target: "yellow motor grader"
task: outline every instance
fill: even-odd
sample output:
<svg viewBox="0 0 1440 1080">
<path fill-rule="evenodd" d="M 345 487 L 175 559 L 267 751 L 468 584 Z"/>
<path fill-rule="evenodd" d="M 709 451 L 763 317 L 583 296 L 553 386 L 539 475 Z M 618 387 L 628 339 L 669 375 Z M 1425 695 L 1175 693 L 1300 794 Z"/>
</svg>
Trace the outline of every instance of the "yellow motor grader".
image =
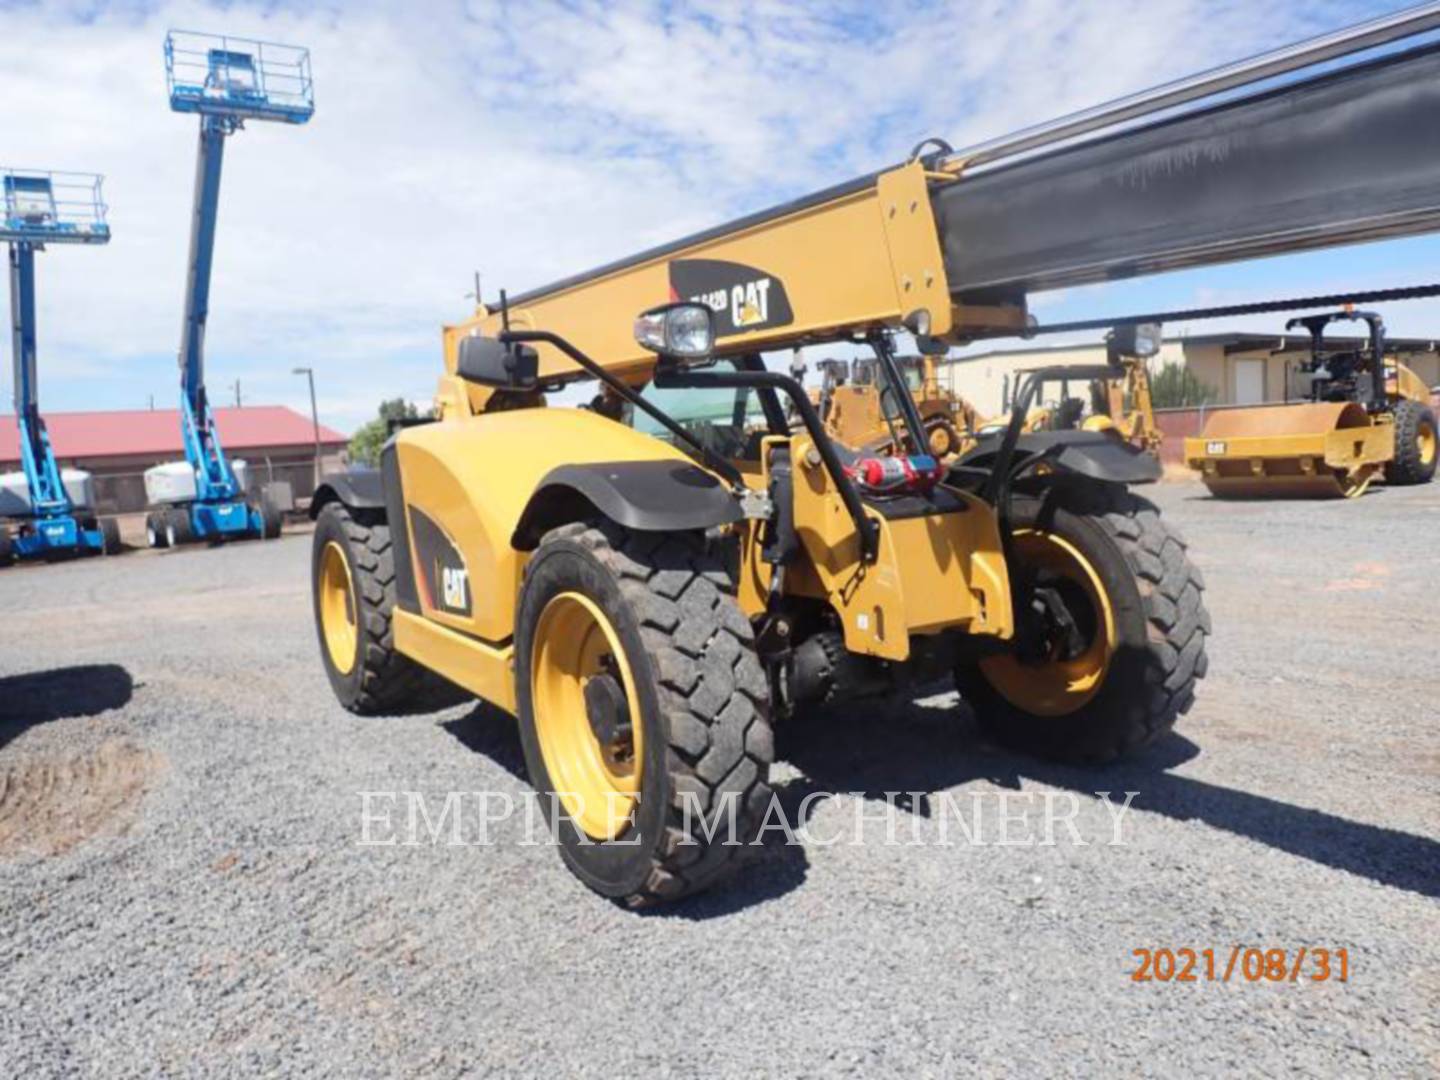
<svg viewBox="0 0 1440 1080">
<path fill-rule="evenodd" d="M 1161 327 L 1157 322 L 1126 325 L 1107 335 L 1107 363 L 1103 366 L 1053 366 L 1036 395 L 1038 404 L 1028 412 L 1022 429 L 1027 432 L 1073 430 L 1104 432 L 1158 457 L 1164 436 L 1154 420 L 1148 361 L 1159 351 Z M 1004 430 L 1004 419 L 981 424 L 976 430 L 982 435 L 992 436 Z M 1072 384 L 1088 384 L 1089 401 L 1072 393 Z M 1018 371 L 1017 380 L 1035 372 Z"/>
<path fill-rule="evenodd" d="M 880 369 L 872 358 L 860 357 L 851 362 L 831 358 L 819 361 L 822 382 L 813 398 L 830 435 L 845 446 L 871 452 L 888 453 L 904 442 L 896 436 L 904 417 L 883 382 Z M 925 440 L 931 455 L 942 461 L 953 457 L 971 448 L 981 421 L 973 406 L 939 383 L 934 357 L 926 355 L 897 356 L 896 361 L 924 427 Z"/>
<path fill-rule="evenodd" d="M 1082 430 L 1105 431 L 1158 457 L 1163 441 L 1163 433 L 1155 423 L 1150 380 L 1149 355 L 1142 356 L 1120 351 L 1112 336 L 1111 347 L 1117 354 L 1122 376 L 1091 381 L 1091 413 L 1081 423 Z M 1158 348 L 1158 326 L 1155 344 Z"/>
<path fill-rule="evenodd" d="M 1311 245 L 1357 240 L 1440 223 L 1440 189 L 1388 181 L 1346 148 L 1394 135 L 1422 164 L 1440 156 L 1424 139 L 1440 98 L 1440 56 L 1400 54 L 1242 97 L 1236 87 L 1339 55 L 1335 36 L 961 152 L 927 142 L 899 165 L 487 306 L 445 331 L 437 420 L 400 429 L 383 448 L 380 470 L 329 477 L 314 496 L 313 597 L 322 663 L 340 703 L 359 714 L 402 710 L 460 690 L 516 715 L 527 768 L 566 865 L 593 890 L 634 906 L 702 890 L 734 868 L 774 809 L 768 779 L 776 727 L 802 708 L 892 694 L 948 672 L 989 736 L 1014 748 L 1073 761 L 1105 761 L 1160 737 L 1191 705 L 1207 664 L 1203 584 L 1182 539 L 1131 486 L 1158 478 L 1156 459 L 1100 431 L 1022 432 L 1036 383 L 1023 386 L 1004 432 L 948 467 L 937 465 L 896 355 L 898 337 L 942 347 L 1028 328 L 1027 292 Z M 832 438 L 799 381 L 765 366 L 766 351 L 843 343 L 867 349 L 898 406 L 900 453 L 858 458 Z M 603 389 L 591 409 L 551 405 L 549 394 L 586 379 Z M 1416 32 L 1415 20 L 1350 34 L 1352 49 Z M 1225 141 L 1227 154 L 1183 154 L 1184 147 Z"/>
<path fill-rule="evenodd" d="M 1291 319 L 1286 331 L 1304 327 L 1311 336 L 1311 355 L 1299 372 L 1309 385 L 1302 403 L 1215 411 L 1201 435 L 1185 440 L 1185 460 L 1216 497 L 1357 497 L 1379 478 L 1396 485 L 1427 483 L 1434 477 L 1437 455 L 1437 424 L 1425 383 L 1404 365 L 1386 356 L 1384 322 L 1375 313 L 1346 310 Z M 1369 330 L 1366 343 L 1358 347 L 1326 348 L 1324 331 L 1336 321 L 1363 321 Z"/>
</svg>

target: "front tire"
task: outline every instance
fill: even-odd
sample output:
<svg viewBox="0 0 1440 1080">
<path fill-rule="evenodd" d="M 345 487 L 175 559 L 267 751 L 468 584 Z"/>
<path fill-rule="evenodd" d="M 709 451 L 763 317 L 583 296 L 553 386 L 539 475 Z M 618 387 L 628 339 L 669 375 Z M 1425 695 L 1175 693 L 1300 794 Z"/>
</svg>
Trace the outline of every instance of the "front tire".
<svg viewBox="0 0 1440 1080">
<path fill-rule="evenodd" d="M 1394 411 L 1395 458 L 1385 466 L 1384 473 L 1387 483 L 1398 485 L 1411 485 L 1429 483 L 1435 475 L 1437 462 L 1437 423 L 1434 411 L 1420 402 L 1406 399 L 1397 402 Z"/>
<path fill-rule="evenodd" d="M 280 511 L 268 498 L 262 497 L 259 501 L 256 508 L 261 520 L 261 538 L 267 540 L 279 538 L 282 534 L 283 524 L 283 517 Z"/>
<path fill-rule="evenodd" d="M 997 742 L 1017 750 L 1059 760 L 1102 763 L 1146 745 L 1167 732 L 1194 701 L 1195 684 L 1207 671 L 1205 644 L 1212 623 L 1203 603 L 1203 579 L 1190 561 L 1182 537 L 1162 521 L 1154 505 L 1121 487 L 1055 486 L 1040 495 L 1016 495 L 1012 507 L 1016 562 L 1011 575 L 1036 574 L 1037 618 L 1054 623 L 1039 650 L 993 657 L 956 669 L 956 686 L 973 706 L 982 729 Z"/>
<path fill-rule="evenodd" d="M 926 434 L 929 453 L 939 461 L 959 452 L 962 442 L 960 434 L 953 423 L 945 418 L 932 418 L 926 422 Z"/>
<path fill-rule="evenodd" d="M 591 890 L 638 908 L 705 889 L 736 869 L 769 806 L 768 767 L 774 758 L 767 681 L 756 654 L 751 627 L 737 605 L 725 563 L 698 534 L 635 533 L 603 521 L 563 526 L 546 534 L 527 567 L 516 620 L 516 675 L 521 737 L 529 773 L 566 864 Z"/>
<path fill-rule="evenodd" d="M 101 553 L 108 556 L 120 553 L 122 545 L 119 524 L 114 518 L 105 518 L 100 520 L 99 527 L 102 537 L 102 548 Z"/>
<path fill-rule="evenodd" d="M 361 716 L 435 710 L 460 702 L 467 697 L 464 691 L 394 649 L 393 618 L 396 596 L 395 574 L 390 530 L 385 523 L 357 521 L 343 505 L 331 502 L 322 511 L 317 522 L 312 549 L 312 601 L 322 661 L 336 697 L 346 709 Z"/>
</svg>

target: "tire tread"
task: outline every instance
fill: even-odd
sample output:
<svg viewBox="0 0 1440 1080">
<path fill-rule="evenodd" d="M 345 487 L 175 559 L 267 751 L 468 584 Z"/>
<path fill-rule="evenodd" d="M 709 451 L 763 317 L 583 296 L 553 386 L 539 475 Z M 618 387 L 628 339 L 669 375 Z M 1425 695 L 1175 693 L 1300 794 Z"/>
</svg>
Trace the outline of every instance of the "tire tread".
<svg viewBox="0 0 1440 1080">
<path fill-rule="evenodd" d="M 530 565 L 536 565 L 548 546 L 569 541 L 588 551 L 613 577 L 635 617 L 658 688 L 671 791 L 660 841 L 655 847 L 643 886 L 623 899 L 628 907 L 641 908 L 704 890 L 734 870 L 743 858 L 771 799 L 767 771 L 773 757 L 773 735 L 769 720 L 768 684 L 756 652 L 749 622 L 740 615 L 726 565 L 700 534 L 635 533 L 604 519 L 561 526 L 545 535 Z M 718 843 L 729 836 L 723 823 L 715 833 L 716 843 L 707 843 L 693 819 L 687 832 L 683 806 L 687 791 L 707 813 L 706 828 L 714 825 L 710 812 L 734 804 L 737 845 Z"/>
<path fill-rule="evenodd" d="M 1394 412 L 1395 457 L 1384 466 L 1384 475 L 1387 483 L 1395 485 L 1415 485 L 1429 482 L 1435 474 L 1437 463 L 1433 460 L 1427 464 L 1421 460 L 1418 442 L 1418 431 L 1422 422 L 1427 420 L 1432 432 L 1437 432 L 1435 412 L 1431 408 L 1419 402 L 1407 399 L 1397 402 Z"/>
<path fill-rule="evenodd" d="M 361 682 L 355 701 L 346 707 L 361 715 L 437 710 L 466 700 L 466 692 L 395 650 L 393 634 L 393 615 L 397 597 L 392 542 L 388 524 L 376 521 L 366 523 L 358 520 L 339 502 L 328 505 L 322 513 L 335 515 L 350 545 L 355 587 L 363 602 L 359 613 Z"/>
</svg>

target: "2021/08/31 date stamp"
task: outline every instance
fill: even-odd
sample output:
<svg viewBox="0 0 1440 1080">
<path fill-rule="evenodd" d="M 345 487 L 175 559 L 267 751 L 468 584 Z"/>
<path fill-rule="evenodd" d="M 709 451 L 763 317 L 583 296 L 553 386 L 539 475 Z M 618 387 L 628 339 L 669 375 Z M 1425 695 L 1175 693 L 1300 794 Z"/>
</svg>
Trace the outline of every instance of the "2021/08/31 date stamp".
<svg viewBox="0 0 1440 1080">
<path fill-rule="evenodd" d="M 1137 963 L 1128 973 L 1132 982 L 1274 982 L 1349 982 L 1350 964 L 1347 949 L 1303 946 L 1294 949 L 1253 947 L 1234 945 L 1229 950 L 1210 948 L 1137 948 L 1131 951 Z"/>
</svg>

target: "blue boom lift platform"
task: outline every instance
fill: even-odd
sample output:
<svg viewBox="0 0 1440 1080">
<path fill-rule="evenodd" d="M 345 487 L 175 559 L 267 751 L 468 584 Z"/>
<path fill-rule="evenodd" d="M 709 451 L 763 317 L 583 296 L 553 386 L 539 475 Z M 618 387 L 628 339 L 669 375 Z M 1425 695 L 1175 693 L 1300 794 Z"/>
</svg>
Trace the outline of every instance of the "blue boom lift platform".
<svg viewBox="0 0 1440 1080">
<path fill-rule="evenodd" d="M 59 469 L 38 406 L 35 254 L 49 244 L 105 244 L 111 238 L 101 191 L 102 177 L 92 174 L 1 168 L 0 241 L 8 242 L 14 380 L 13 391 L 22 472 L 0 475 L 0 567 L 16 560 L 119 552 L 118 524 L 112 519 L 98 520 L 94 513 L 90 476 L 78 470 Z"/>
<path fill-rule="evenodd" d="M 147 469 L 147 493 L 153 508 L 147 518 L 147 536 L 152 547 L 170 547 L 184 542 L 279 536 L 281 518 L 267 500 L 249 500 L 243 471 L 227 459 L 219 440 L 204 383 L 204 347 L 225 140 L 251 119 L 303 125 L 315 111 L 308 49 L 182 30 L 168 33 L 165 48 L 167 86 L 172 110 L 199 116 L 199 135 L 182 338 L 179 352 L 182 433 L 186 461 Z"/>
</svg>

